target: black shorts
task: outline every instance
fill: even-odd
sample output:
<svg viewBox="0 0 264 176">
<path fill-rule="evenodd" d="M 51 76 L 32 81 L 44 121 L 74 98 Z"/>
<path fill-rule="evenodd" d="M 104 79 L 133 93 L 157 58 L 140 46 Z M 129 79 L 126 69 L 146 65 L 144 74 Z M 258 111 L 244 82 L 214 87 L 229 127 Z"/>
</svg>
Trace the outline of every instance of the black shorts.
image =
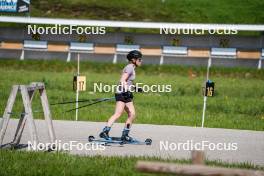
<svg viewBox="0 0 264 176">
<path fill-rule="evenodd" d="M 121 101 L 125 103 L 132 102 L 133 100 L 133 96 L 132 92 L 125 92 L 121 93 L 116 93 L 115 96 L 116 101 Z"/>
</svg>

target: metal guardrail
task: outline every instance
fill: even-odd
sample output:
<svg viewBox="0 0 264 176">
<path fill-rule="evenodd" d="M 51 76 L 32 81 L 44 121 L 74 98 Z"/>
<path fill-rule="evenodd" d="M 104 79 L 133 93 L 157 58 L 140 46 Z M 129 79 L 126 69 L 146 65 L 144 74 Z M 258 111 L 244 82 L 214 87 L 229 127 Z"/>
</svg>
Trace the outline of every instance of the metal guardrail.
<svg viewBox="0 0 264 176">
<path fill-rule="evenodd" d="M 7 16 L 0 16 L 0 22 L 14 23 L 31 24 L 41 24 L 68 25 L 91 26 L 97 26 L 112 27 L 117 28 L 115 27 L 130 28 L 141 28 L 150 29 L 171 28 L 184 29 L 209 30 L 207 29 L 216 30 L 220 30 L 229 29 L 243 31 L 264 31 L 264 25 L 242 24 L 211 24 L 199 23 L 201 24 L 193 23 L 175 23 L 153 22 L 148 22 L 124 21 L 90 20 L 65 19 L 59 18 L 53 18 L 31 17 L 8 16 Z"/>
</svg>

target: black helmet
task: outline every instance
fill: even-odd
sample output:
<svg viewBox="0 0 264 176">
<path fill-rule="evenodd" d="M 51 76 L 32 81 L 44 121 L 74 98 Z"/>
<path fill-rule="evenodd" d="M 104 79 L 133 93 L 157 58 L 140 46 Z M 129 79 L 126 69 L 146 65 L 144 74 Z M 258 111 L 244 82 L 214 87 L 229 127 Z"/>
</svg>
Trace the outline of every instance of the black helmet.
<svg viewBox="0 0 264 176">
<path fill-rule="evenodd" d="M 142 57 L 142 53 L 140 51 L 136 50 L 134 50 L 130 51 L 127 55 L 127 58 L 130 62 L 133 58 L 137 59 Z"/>
</svg>

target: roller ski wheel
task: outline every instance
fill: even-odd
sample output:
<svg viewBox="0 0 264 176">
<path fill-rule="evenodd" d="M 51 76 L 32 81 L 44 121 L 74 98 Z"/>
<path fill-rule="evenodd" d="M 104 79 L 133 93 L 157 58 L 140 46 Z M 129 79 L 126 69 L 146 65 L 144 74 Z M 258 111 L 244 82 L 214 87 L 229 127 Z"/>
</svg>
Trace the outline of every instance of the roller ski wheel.
<svg viewBox="0 0 264 176">
<path fill-rule="evenodd" d="M 95 137 L 93 136 L 89 136 L 88 139 L 89 142 L 91 142 L 95 140 Z"/>
<path fill-rule="evenodd" d="M 148 138 L 145 140 L 146 145 L 151 145 L 152 143 L 152 139 Z"/>
</svg>

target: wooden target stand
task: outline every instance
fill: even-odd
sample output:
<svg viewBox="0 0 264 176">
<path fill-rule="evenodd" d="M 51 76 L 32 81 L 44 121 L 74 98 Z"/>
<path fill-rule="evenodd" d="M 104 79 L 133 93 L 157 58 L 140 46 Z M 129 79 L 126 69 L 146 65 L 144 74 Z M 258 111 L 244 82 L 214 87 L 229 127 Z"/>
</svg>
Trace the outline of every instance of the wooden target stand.
<svg viewBox="0 0 264 176">
<path fill-rule="evenodd" d="M 20 117 L 15 134 L 13 141 L 9 143 L 13 149 L 14 148 L 20 143 L 20 142 L 22 135 L 26 122 L 27 120 L 29 123 L 29 125 L 31 137 L 31 141 L 36 143 L 37 145 L 39 142 L 36 127 L 34 120 L 33 115 L 31 104 L 35 91 L 38 90 L 40 94 L 41 102 L 43 109 L 46 124 L 47 124 L 50 141 L 53 144 L 56 140 L 54 129 L 53 127 L 51 114 L 50 110 L 47 96 L 44 83 L 40 82 L 34 82 L 29 85 L 13 85 L 12 90 L 8 99 L 7 105 L 5 109 L 3 117 L 0 123 L 0 149 L 2 146 L 3 140 L 7 129 L 11 114 L 12 114 L 12 109 L 15 102 L 16 96 L 19 90 L 21 93 L 23 102 L 24 110 L 21 114 Z"/>
</svg>

